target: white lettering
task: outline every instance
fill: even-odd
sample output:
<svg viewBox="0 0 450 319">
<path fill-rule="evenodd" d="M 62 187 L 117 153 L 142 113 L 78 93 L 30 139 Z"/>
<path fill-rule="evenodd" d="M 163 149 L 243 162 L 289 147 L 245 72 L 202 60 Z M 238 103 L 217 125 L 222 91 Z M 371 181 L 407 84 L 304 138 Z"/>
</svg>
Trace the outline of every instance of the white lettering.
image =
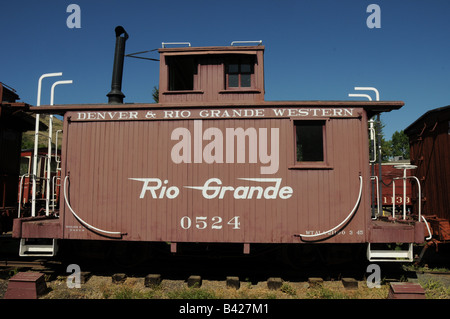
<svg viewBox="0 0 450 319">
<path fill-rule="evenodd" d="M 315 109 L 272 109 L 275 116 L 280 117 L 286 116 L 287 117 L 330 117 L 334 116 L 335 117 L 339 116 L 340 117 L 344 117 L 353 116 L 353 109 L 335 108 L 317 108 Z"/>
<path fill-rule="evenodd" d="M 222 181 L 218 178 L 210 178 L 201 186 L 184 186 L 184 188 L 199 190 L 202 192 L 202 196 L 206 199 L 222 199 L 229 195 L 236 199 L 262 199 L 274 199 L 278 198 L 285 199 L 292 197 L 293 189 L 288 186 L 280 187 L 282 182 L 282 178 L 237 178 L 240 180 L 261 183 L 273 183 L 266 186 L 257 186 L 241 185 L 236 187 L 232 186 L 222 186 Z M 168 180 L 161 181 L 159 178 L 128 178 L 132 180 L 143 182 L 141 192 L 139 198 L 143 199 L 148 192 L 153 199 L 161 199 L 165 198 L 174 199 L 179 195 L 180 191 L 177 186 L 168 186 Z"/>
<path fill-rule="evenodd" d="M 215 306 L 206 306 L 196 305 L 198 306 L 193 305 L 189 305 L 189 303 L 187 303 L 186 306 L 180 306 L 179 313 L 182 314 L 206 314 L 206 315 L 208 318 L 211 314 L 214 307 Z"/>
<path fill-rule="evenodd" d="M 140 199 L 144 198 L 147 191 L 149 191 L 153 199 L 157 198 L 161 199 L 165 197 L 171 199 L 175 198 L 179 195 L 179 191 L 178 187 L 174 186 L 168 187 L 165 186 L 161 188 L 162 184 L 163 184 L 161 180 L 157 178 L 128 178 L 132 180 L 140 181 L 144 183 L 140 194 Z M 156 185 L 149 185 L 149 183 L 156 183 Z M 164 184 L 166 184 L 169 182 L 165 179 Z M 160 189 L 159 195 L 155 192 Z"/>
<path fill-rule="evenodd" d="M 246 163 L 248 158 L 248 163 L 258 163 L 258 157 L 260 163 L 267 165 L 260 168 L 261 174 L 273 174 L 277 172 L 279 168 L 279 128 L 271 128 L 270 155 L 269 153 L 268 132 L 268 128 L 261 128 L 257 131 L 256 129 L 251 127 L 244 130 L 242 127 L 234 128 L 226 128 L 225 133 L 225 146 L 223 133 L 221 129 L 213 127 L 206 129 L 203 133 L 203 125 L 202 120 L 194 120 L 193 136 L 188 128 L 177 128 L 172 131 L 171 140 L 179 141 L 172 147 L 171 154 L 172 161 L 177 164 L 184 163 L 200 163 L 204 162 L 209 164 L 214 163 Z M 203 141 L 211 141 L 203 148 Z M 224 149 L 226 153 L 224 156 Z"/>
<path fill-rule="evenodd" d="M 186 188 L 194 189 L 202 191 L 202 196 L 207 199 L 212 199 L 217 198 L 222 199 L 226 196 L 227 192 L 232 194 L 233 198 L 238 199 L 252 199 L 255 191 L 259 191 L 256 198 L 260 199 L 262 196 L 266 199 L 277 199 L 275 198 L 287 199 L 291 197 L 293 193 L 292 188 L 287 186 L 280 189 L 282 178 L 239 178 L 237 179 L 242 180 L 265 183 L 275 183 L 275 186 L 267 186 L 265 189 L 260 186 L 240 186 L 236 187 L 230 186 L 222 186 L 222 181 L 217 178 L 209 178 L 203 186 L 183 186 Z"/>
</svg>

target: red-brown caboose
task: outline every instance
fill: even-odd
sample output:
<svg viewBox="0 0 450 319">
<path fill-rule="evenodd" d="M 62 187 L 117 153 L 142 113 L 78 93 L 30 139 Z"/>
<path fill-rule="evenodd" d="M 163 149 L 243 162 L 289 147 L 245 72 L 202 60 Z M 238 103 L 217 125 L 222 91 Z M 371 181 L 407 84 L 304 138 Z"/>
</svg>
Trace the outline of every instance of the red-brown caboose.
<svg viewBox="0 0 450 319">
<path fill-rule="evenodd" d="M 48 238 L 60 240 L 105 240 L 151 242 L 170 242 L 172 251 L 176 251 L 176 243 L 241 243 L 245 252 L 249 252 L 252 244 L 364 243 L 423 243 L 425 224 L 416 220 L 392 221 L 372 220 L 369 163 L 368 120 L 376 114 L 399 109 L 405 103 L 397 101 L 265 101 L 264 96 L 264 45 L 256 45 L 216 47 L 176 47 L 160 49 L 159 103 L 139 104 L 124 104 L 119 82 L 114 81 L 109 104 L 40 106 L 33 111 L 64 115 L 64 134 L 62 146 L 62 190 L 60 208 L 58 216 L 35 219 L 20 219 L 15 222 L 14 236 L 21 238 Z M 386 258 L 411 260 L 411 250 L 394 256 L 368 248 L 369 258 L 382 260 Z"/>
</svg>

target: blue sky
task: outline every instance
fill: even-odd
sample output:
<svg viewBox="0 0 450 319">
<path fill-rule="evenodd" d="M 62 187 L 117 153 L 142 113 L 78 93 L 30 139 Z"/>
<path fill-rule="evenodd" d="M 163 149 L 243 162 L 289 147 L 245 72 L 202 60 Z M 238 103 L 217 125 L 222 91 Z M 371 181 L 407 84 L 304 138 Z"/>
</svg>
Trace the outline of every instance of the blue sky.
<svg viewBox="0 0 450 319">
<path fill-rule="evenodd" d="M 374 87 L 380 91 L 380 100 L 402 100 L 406 105 L 400 110 L 382 114 L 385 137 L 389 140 L 394 131 L 404 129 L 428 110 L 450 104 L 450 0 L 423 1 L 337 0 L 229 0 L 225 1 L 203 0 L 150 1 L 136 0 L 74 0 L 66 1 L 46 0 L 40 1 L 24 0 L 8 1 L 2 0 L 0 15 L 0 28 L 2 32 L 0 55 L 0 81 L 16 89 L 22 101 L 35 105 L 38 79 L 42 73 L 63 72 L 63 77 L 44 80 L 41 105 L 50 103 L 50 87 L 55 80 L 73 80 L 74 84 L 58 86 L 55 91 L 55 104 L 92 103 L 106 103 L 110 87 L 115 39 L 114 28 L 121 24 L 130 36 L 126 44 L 126 53 L 160 48 L 162 42 L 187 41 L 193 46 L 229 45 L 233 40 L 262 40 L 265 47 L 265 100 L 358 100 L 347 95 L 351 93 L 373 93 L 353 91 L 355 86 Z M 122 90 L 126 96 L 125 102 L 152 102 L 152 88 L 158 85 L 159 63 L 150 61 L 126 58 Z M 81 7 L 81 28 L 67 28 L 66 21 L 70 14 L 65 11 L 72 2 Z M 367 28 L 366 19 L 371 14 L 365 11 L 371 3 L 380 6 L 381 28 Z M 146 57 L 159 58 L 154 51 Z"/>
</svg>

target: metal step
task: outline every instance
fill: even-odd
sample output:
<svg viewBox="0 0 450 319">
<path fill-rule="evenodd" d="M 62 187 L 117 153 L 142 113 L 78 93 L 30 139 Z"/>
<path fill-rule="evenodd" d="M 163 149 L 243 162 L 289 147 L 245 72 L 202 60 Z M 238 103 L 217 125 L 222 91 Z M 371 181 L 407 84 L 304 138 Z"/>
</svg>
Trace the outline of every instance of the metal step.
<svg viewBox="0 0 450 319">
<path fill-rule="evenodd" d="M 413 262 L 413 245 L 411 242 L 409 245 L 408 250 L 371 250 L 371 243 L 368 243 L 367 252 L 367 258 L 369 261 L 380 262 Z"/>
<path fill-rule="evenodd" d="M 20 239 L 19 251 L 19 256 L 24 257 L 30 256 L 51 257 L 55 256 L 57 252 L 58 248 L 56 239 L 52 239 L 36 240 L 38 239 L 28 240 L 24 238 Z"/>
</svg>

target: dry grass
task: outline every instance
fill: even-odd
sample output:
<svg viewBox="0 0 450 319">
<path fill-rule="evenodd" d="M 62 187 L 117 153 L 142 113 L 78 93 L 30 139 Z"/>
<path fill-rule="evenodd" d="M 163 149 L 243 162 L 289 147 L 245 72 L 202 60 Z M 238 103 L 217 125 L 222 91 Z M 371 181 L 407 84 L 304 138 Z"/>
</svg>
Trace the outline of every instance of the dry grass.
<svg viewBox="0 0 450 319">
<path fill-rule="evenodd" d="M 241 282 L 241 286 L 238 290 L 226 287 L 225 281 L 214 281 L 204 280 L 201 288 L 188 288 L 185 282 L 178 280 L 163 280 L 157 288 L 147 288 L 144 284 L 144 278 L 127 278 L 125 282 L 120 284 L 113 284 L 111 277 L 92 276 L 87 283 L 81 285 L 81 288 L 68 289 L 65 276 L 48 283 L 49 292 L 40 298 L 45 299 L 385 299 L 388 295 L 389 285 L 383 285 L 379 288 L 368 288 L 364 282 L 359 282 L 359 288 L 352 290 L 345 289 L 340 281 L 326 281 L 323 285 L 316 288 L 309 288 L 307 283 L 284 282 L 280 290 L 268 290 L 266 282 L 260 282 L 255 285 L 248 282 Z"/>
</svg>

